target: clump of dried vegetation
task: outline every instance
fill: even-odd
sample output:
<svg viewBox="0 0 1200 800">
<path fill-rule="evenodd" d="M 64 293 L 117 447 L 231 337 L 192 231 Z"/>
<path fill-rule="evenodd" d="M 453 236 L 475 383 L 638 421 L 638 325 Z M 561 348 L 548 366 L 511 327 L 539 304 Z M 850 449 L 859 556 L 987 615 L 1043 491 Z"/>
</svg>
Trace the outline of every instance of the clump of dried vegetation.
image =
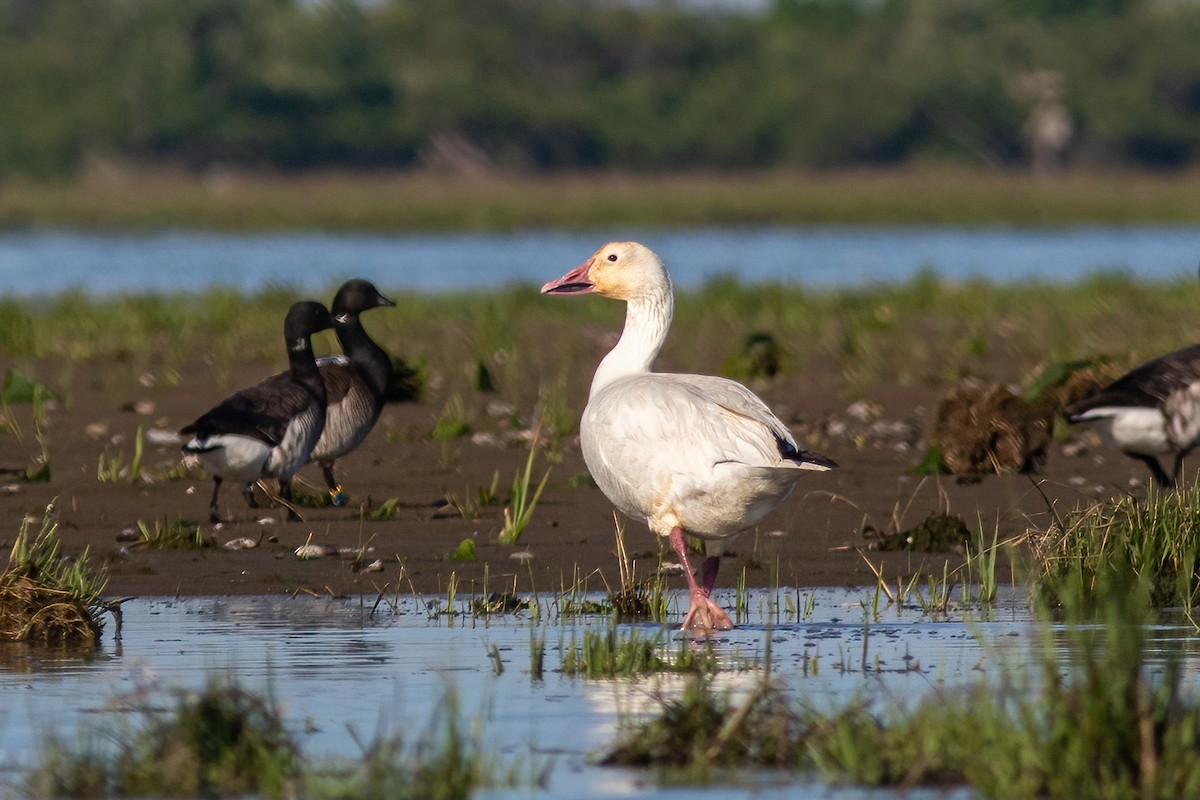
<svg viewBox="0 0 1200 800">
<path fill-rule="evenodd" d="M 61 553 L 55 510 L 53 504 L 47 507 L 36 533 L 31 531 L 37 520 L 27 516 L 10 553 L 8 568 L 0 575 L 0 640 L 27 641 L 49 644 L 98 644 L 103 627 L 102 615 L 113 608 L 100 599 L 108 579 L 103 570 L 92 567 L 87 549 L 79 556 L 70 560 Z"/>
</svg>

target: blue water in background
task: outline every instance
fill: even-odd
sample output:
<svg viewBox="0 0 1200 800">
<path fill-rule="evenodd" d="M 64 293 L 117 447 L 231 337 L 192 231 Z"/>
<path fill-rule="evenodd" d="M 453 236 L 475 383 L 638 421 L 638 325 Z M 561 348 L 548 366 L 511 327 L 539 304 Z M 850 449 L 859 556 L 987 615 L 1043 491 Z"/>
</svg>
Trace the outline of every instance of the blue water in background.
<svg viewBox="0 0 1200 800">
<path fill-rule="evenodd" d="M 980 278 L 997 284 L 1027 281 L 1074 282 L 1094 274 L 1119 272 L 1144 281 L 1166 281 L 1196 275 L 1200 254 L 1200 226 L 1085 226 L 1055 229 L 995 227 L 829 227 L 780 227 L 518 232 L 377 235 L 310 232 L 241 234 L 180 230 L 143 234 L 84 232 L 52 229 L 0 233 L 0 280 L 7 295 L 46 295 L 76 289 L 95 294 L 193 291 L 220 285 L 249 292 L 273 286 L 315 291 L 328 289 L 349 277 L 366 277 L 389 289 L 428 292 L 487 290 L 516 284 L 538 286 L 582 262 L 599 246 L 612 239 L 637 239 L 655 249 L 663 258 L 677 286 L 694 287 L 716 276 L 735 276 L 745 283 L 779 282 L 813 288 L 849 287 L 906 281 L 926 270 L 952 282 Z"/>
</svg>

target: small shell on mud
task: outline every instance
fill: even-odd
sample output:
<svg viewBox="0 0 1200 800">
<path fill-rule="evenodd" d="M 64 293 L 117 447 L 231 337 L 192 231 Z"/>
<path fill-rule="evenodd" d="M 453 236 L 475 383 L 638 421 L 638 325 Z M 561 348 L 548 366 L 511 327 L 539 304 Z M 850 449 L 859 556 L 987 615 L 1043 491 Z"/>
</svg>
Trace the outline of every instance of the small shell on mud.
<svg viewBox="0 0 1200 800">
<path fill-rule="evenodd" d="M 356 561 L 351 566 L 352 571 L 363 573 L 383 572 L 384 566 L 381 559 L 376 559 L 370 563 L 364 564 Z"/>
<path fill-rule="evenodd" d="M 522 563 L 526 563 L 534 558 L 533 552 L 528 549 L 514 552 L 509 555 L 510 559 Z"/>
<path fill-rule="evenodd" d="M 222 546 L 224 549 L 234 551 L 248 549 L 252 549 L 258 546 L 258 541 L 247 537 L 242 537 L 226 541 Z"/>
<path fill-rule="evenodd" d="M 492 401 L 486 404 L 486 412 L 490 418 L 511 418 L 514 414 L 516 409 L 512 403 L 501 401 Z"/>
<path fill-rule="evenodd" d="M 472 444 L 479 446 L 495 447 L 499 448 L 504 447 L 504 443 L 497 435 L 486 432 L 478 432 L 472 435 L 471 440 Z"/>
<path fill-rule="evenodd" d="M 858 422 L 863 423 L 870 423 L 880 418 L 884 410 L 883 406 L 877 402 L 866 400 L 858 400 L 850 405 L 846 410 L 846 415 Z"/>
<path fill-rule="evenodd" d="M 0 487 L 0 493 L 7 494 L 13 494 L 18 493 L 22 490 L 20 485 L 16 484 L 6 484 Z"/>
<path fill-rule="evenodd" d="M 256 523 L 261 526 L 277 524 L 277 520 L 272 517 L 264 517 L 257 520 Z"/>
<path fill-rule="evenodd" d="M 130 542 L 137 541 L 141 538 L 137 529 L 133 528 L 124 528 L 115 537 L 117 542 Z"/>
<path fill-rule="evenodd" d="M 309 559 L 337 555 L 337 549 L 327 545 L 310 544 L 306 544 L 299 547 L 295 550 L 295 555 L 301 559 Z"/>
<path fill-rule="evenodd" d="M 182 439 L 176 432 L 159 428 L 151 428 L 145 432 L 145 438 L 148 443 L 154 445 L 169 445 L 181 443 Z"/>
</svg>

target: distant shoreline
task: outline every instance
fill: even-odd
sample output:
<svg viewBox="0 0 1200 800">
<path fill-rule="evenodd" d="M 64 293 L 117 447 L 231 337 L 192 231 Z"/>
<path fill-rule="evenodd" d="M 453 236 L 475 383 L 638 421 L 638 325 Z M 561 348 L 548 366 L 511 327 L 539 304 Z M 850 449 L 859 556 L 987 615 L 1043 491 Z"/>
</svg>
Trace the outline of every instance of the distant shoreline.
<svg viewBox="0 0 1200 800">
<path fill-rule="evenodd" d="M 1125 224 L 1200 222 L 1200 172 L 1071 172 L 1052 178 L 986 168 L 921 166 L 887 170 L 636 175 L 628 173 L 464 176 L 403 172 L 322 172 L 290 175 L 215 170 L 204 175 L 103 164 L 70 181 L 38 183 L 17 178 L 0 182 L 0 229 L 58 226 L 92 229 L 149 230 L 192 228 L 232 231 L 309 230 L 383 232 L 547 229 L 585 229 L 616 225 L 643 226 L 858 224 L 935 225 L 999 224 L 1053 226 L 1092 223 Z"/>
</svg>

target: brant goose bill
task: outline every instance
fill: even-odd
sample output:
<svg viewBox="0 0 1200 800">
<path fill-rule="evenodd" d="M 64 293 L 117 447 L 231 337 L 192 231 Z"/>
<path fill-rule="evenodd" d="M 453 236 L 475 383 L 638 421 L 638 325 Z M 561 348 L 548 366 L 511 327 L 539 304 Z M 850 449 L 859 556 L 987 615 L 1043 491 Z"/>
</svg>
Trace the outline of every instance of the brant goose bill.
<svg viewBox="0 0 1200 800">
<path fill-rule="evenodd" d="M 1173 487 L 1180 476 L 1183 459 L 1200 443 L 1200 345 L 1196 345 L 1148 361 L 1136 367 L 1097 393 L 1068 405 L 1063 412 L 1068 422 L 1093 428 L 1105 443 L 1146 464 L 1154 480 L 1165 488 Z M 1174 453 L 1173 472 L 1169 476 L 1159 462 L 1158 455 Z"/>
<path fill-rule="evenodd" d="M 391 357 L 371 339 L 360 323 L 359 314 L 373 308 L 395 306 L 394 302 L 382 295 L 371 282 L 360 279 L 347 281 L 337 292 L 331 307 L 335 331 L 344 355 L 318 359 L 317 363 L 326 388 L 327 402 L 325 427 L 309 458 L 322 470 L 334 506 L 345 505 L 346 498 L 334 474 L 335 461 L 358 447 L 376 423 L 385 401 L 386 391 L 392 376 Z"/>
<path fill-rule="evenodd" d="M 290 369 L 230 396 L 180 431 L 181 436 L 190 437 L 182 447 L 183 451 L 194 456 L 213 478 L 214 486 L 210 504 L 210 519 L 214 524 L 222 521 L 218 511 L 218 497 L 223 479 L 244 481 L 243 493 L 250 507 L 257 507 L 252 494 L 252 482 L 264 476 L 278 478 L 281 498 L 288 504 L 289 519 L 300 520 L 291 504 L 291 478 L 308 458 L 325 425 L 326 390 L 315 362 L 311 344 L 312 334 L 334 327 L 334 319 L 321 303 L 301 300 L 291 307 L 283 324 Z"/>
<path fill-rule="evenodd" d="M 672 283 L 661 261 L 651 250 L 639 243 L 621 242 L 606 244 L 576 269 L 542 287 L 543 294 L 598 294 L 627 302 L 625 325 L 620 339 L 596 369 L 580 428 L 583 455 L 593 479 L 618 509 L 670 541 L 689 584 L 690 606 L 682 628 L 731 629 L 732 623 L 725 611 L 710 598 L 725 540 L 757 522 L 789 495 L 805 470 L 827 470 L 836 466 L 831 459 L 801 449 L 785 426 L 748 388 L 725 378 L 700 375 L 653 373 L 650 368 L 666 337 L 673 313 Z M 686 552 L 684 533 L 703 539 L 706 549 L 701 585 L 693 576 Z"/>
</svg>

